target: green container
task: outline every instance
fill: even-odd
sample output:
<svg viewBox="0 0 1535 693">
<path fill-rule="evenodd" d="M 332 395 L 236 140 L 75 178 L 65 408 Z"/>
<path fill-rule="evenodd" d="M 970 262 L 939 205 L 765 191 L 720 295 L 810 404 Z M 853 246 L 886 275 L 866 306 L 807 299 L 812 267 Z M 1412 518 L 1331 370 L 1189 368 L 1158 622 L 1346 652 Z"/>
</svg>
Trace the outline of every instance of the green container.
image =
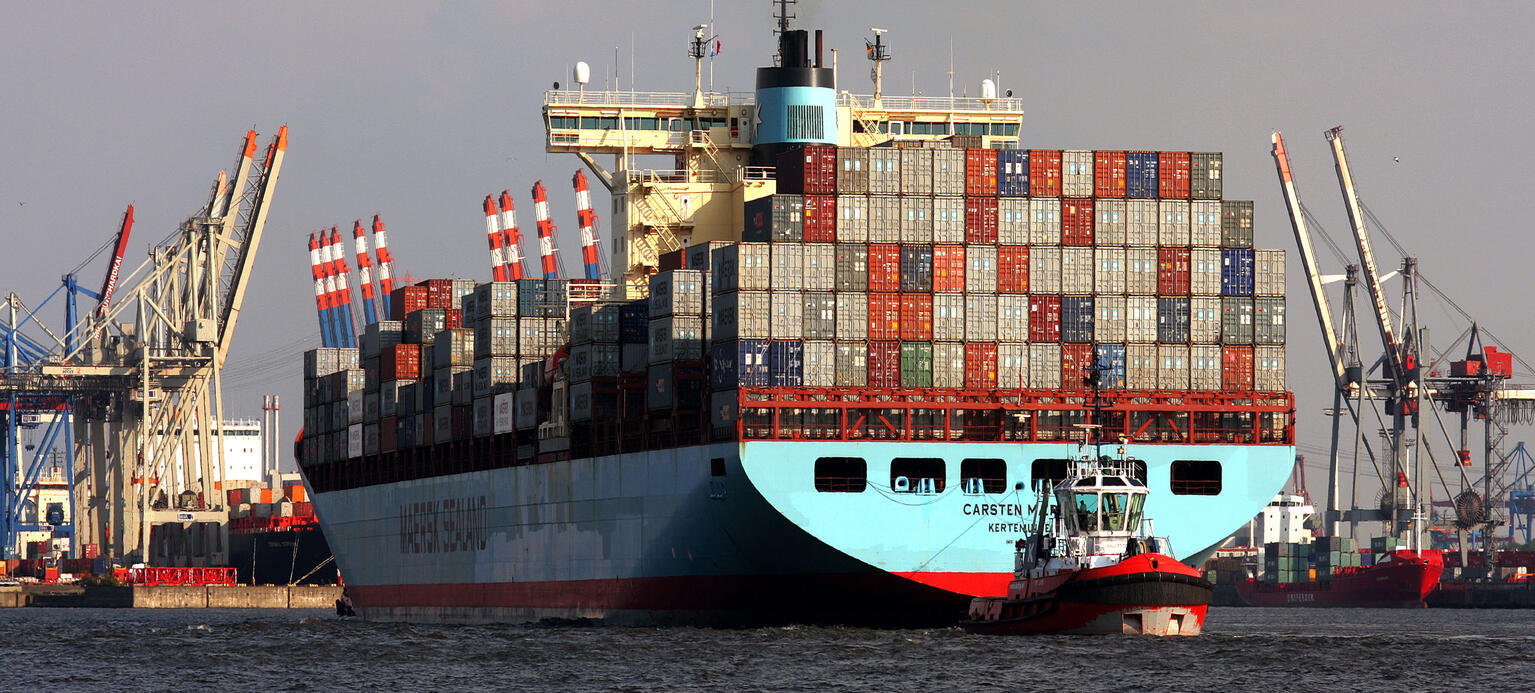
<svg viewBox="0 0 1535 693">
<path fill-rule="evenodd" d="M 928 342 L 901 342 L 901 387 L 932 387 L 932 344 Z"/>
</svg>

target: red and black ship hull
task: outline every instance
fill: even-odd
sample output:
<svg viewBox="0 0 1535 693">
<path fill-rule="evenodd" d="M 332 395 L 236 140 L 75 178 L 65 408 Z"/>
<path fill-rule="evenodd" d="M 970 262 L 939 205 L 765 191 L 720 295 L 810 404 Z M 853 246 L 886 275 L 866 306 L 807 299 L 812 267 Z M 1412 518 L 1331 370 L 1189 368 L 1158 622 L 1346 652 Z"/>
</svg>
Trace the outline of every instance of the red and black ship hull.
<svg viewBox="0 0 1535 693">
<path fill-rule="evenodd" d="M 1149 554 L 1129 558 L 1113 566 L 1078 571 L 1052 582 L 1047 577 L 1041 590 L 1016 589 L 1007 597 L 978 598 L 972 603 L 971 617 L 961 624 L 968 632 L 999 635 L 1030 634 L 1108 634 L 1197 635 L 1201 630 L 1214 587 L 1193 570 L 1168 556 Z"/>
</svg>

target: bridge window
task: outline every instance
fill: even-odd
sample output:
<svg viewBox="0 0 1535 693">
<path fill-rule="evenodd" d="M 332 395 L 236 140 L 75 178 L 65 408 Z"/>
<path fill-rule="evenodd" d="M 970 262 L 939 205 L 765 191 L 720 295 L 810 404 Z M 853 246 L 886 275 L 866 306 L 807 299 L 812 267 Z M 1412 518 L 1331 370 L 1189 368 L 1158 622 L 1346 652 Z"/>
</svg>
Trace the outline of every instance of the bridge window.
<svg viewBox="0 0 1535 693">
<path fill-rule="evenodd" d="M 961 464 L 961 486 L 964 493 L 974 495 L 983 494 L 997 494 L 1004 493 L 1006 488 L 1006 463 L 1003 459 L 985 458 L 963 460 Z"/>
<path fill-rule="evenodd" d="M 1017 136 L 1019 128 L 1018 123 L 1012 123 L 994 122 L 990 124 L 990 134 L 994 136 L 1003 136 L 1012 137 Z"/>
<path fill-rule="evenodd" d="M 632 117 L 624 117 L 625 129 L 633 130 L 652 131 L 659 129 L 659 118 Z"/>
<path fill-rule="evenodd" d="M 1171 464 L 1171 489 L 1174 494 L 1183 495 L 1219 495 L 1221 491 L 1222 479 L 1220 462 L 1211 460 L 1177 460 Z"/>
<path fill-rule="evenodd" d="M 954 123 L 954 134 L 963 135 L 986 135 L 988 131 L 988 123 Z"/>
<path fill-rule="evenodd" d="M 945 462 L 940 458 L 894 458 L 891 463 L 891 489 L 898 493 L 936 494 L 942 492 L 945 487 Z"/>
<path fill-rule="evenodd" d="M 579 118 L 575 116 L 550 116 L 549 120 L 551 129 L 575 129 L 579 127 Z"/>
<path fill-rule="evenodd" d="M 945 135 L 950 134 L 948 122 L 913 122 L 911 132 L 918 135 Z"/>
<path fill-rule="evenodd" d="M 822 492 L 839 492 L 860 493 L 864 491 L 867 483 L 866 474 L 866 462 L 862 458 L 844 457 L 823 457 L 816 460 L 814 474 L 815 490 Z"/>
<path fill-rule="evenodd" d="M 1066 479 L 1071 461 L 1067 459 L 1037 459 L 1032 463 L 1031 474 L 1031 485 L 1036 488 L 1042 483 L 1053 486 Z"/>
</svg>

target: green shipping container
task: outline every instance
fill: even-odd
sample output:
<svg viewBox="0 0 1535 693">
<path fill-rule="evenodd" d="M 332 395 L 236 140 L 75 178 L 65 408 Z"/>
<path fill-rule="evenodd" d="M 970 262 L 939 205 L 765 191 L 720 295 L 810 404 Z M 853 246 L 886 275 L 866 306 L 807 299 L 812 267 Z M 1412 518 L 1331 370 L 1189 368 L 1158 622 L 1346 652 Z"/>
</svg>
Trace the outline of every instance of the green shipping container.
<svg viewBox="0 0 1535 693">
<path fill-rule="evenodd" d="M 901 387 L 932 387 L 932 344 L 928 342 L 901 342 Z"/>
</svg>

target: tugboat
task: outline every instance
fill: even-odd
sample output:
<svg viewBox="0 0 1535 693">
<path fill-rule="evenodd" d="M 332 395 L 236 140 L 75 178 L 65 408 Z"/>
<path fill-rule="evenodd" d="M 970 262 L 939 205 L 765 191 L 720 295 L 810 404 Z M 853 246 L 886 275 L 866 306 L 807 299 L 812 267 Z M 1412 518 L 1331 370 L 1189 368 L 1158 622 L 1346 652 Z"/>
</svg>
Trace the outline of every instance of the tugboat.
<svg viewBox="0 0 1535 693">
<path fill-rule="evenodd" d="M 1092 634 L 1199 635 L 1214 587 L 1195 570 L 1173 559 L 1167 539 L 1152 536 L 1152 521 L 1142 516 L 1148 490 L 1137 472 L 1136 460 L 1084 454 L 1070 463 L 1066 478 L 1051 488 L 1041 486 L 1033 530 L 1026 539 L 1018 540 L 1014 575 L 1007 596 L 974 598 L 962 627 L 972 633 L 1005 635 L 1020 634 Z"/>
</svg>

